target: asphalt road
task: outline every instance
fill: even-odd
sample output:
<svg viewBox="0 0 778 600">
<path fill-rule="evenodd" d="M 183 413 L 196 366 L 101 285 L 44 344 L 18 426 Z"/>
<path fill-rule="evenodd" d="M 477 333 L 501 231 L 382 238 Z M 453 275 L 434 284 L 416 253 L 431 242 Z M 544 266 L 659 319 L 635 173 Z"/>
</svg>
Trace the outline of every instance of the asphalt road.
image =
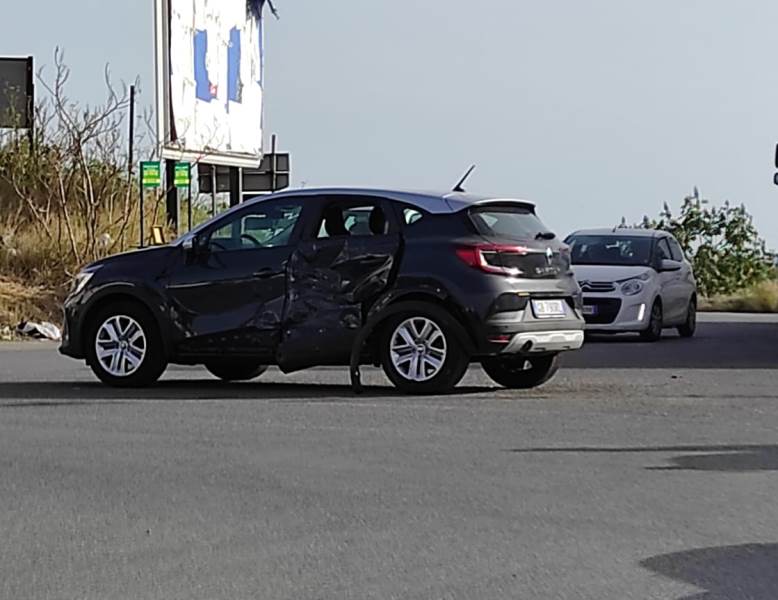
<svg viewBox="0 0 778 600">
<path fill-rule="evenodd" d="M 667 339 L 653 346 L 630 339 L 595 341 L 568 360 L 557 378 L 540 390 L 519 393 L 498 390 L 475 368 L 454 396 L 409 399 L 395 394 L 378 371 L 367 371 L 368 392 L 352 396 L 345 370 L 321 369 L 285 377 L 273 371 L 257 383 L 223 386 L 198 369 L 173 368 L 158 387 L 140 392 L 111 390 L 97 385 L 82 365 L 58 356 L 50 344 L 0 345 L 0 599 L 389 599 L 596 599 L 775 600 L 778 596 L 778 322 L 705 322 L 695 340 Z"/>
</svg>

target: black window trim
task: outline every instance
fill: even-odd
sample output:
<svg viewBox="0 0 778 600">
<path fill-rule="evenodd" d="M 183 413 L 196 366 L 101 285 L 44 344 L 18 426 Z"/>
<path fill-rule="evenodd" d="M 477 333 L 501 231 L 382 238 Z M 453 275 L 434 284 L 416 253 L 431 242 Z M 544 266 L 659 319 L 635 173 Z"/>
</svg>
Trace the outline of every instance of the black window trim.
<svg viewBox="0 0 778 600">
<path fill-rule="evenodd" d="M 308 241 L 322 241 L 330 239 L 353 239 L 368 240 L 374 238 L 381 238 L 398 233 L 399 229 L 396 215 L 392 205 L 397 204 L 386 197 L 369 194 L 352 195 L 348 194 L 335 194 L 330 193 L 306 197 L 316 208 L 311 208 L 305 227 L 301 233 L 301 239 Z M 341 205 L 347 207 L 356 207 L 368 204 L 374 204 L 382 209 L 388 224 L 388 232 L 382 235 L 344 236 L 333 238 L 318 238 L 318 233 L 321 228 L 325 210 L 334 203 L 342 203 Z"/>
<path fill-rule="evenodd" d="M 670 245 L 668 241 L 668 236 L 662 236 L 657 239 L 655 248 L 656 256 L 657 260 L 659 260 L 659 256 L 658 249 L 661 245 L 664 241 L 668 254 L 668 259 L 673 261 L 672 255 L 672 251 Z"/>
<path fill-rule="evenodd" d="M 678 262 L 684 262 L 685 256 L 683 249 L 678 241 L 672 236 L 666 236 L 665 238 L 667 241 L 670 248 L 671 254 L 672 259 Z M 676 259 L 674 250 L 677 250 L 677 252 L 681 257 Z"/>
</svg>

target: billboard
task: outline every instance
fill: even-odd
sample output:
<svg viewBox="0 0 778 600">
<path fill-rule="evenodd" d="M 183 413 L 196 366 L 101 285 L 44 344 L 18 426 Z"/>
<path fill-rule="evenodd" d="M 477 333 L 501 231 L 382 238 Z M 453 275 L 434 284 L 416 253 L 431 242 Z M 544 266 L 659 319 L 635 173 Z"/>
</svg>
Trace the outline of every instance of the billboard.
<svg viewBox="0 0 778 600">
<path fill-rule="evenodd" d="M 263 119 L 263 63 L 264 59 L 262 10 L 263 0 L 157 0 L 157 80 L 158 136 L 163 158 L 203 162 L 223 165 L 256 167 L 262 157 Z"/>
<path fill-rule="evenodd" d="M 19 129 L 27 129 L 32 128 L 34 99 L 33 95 L 33 58 L 6 58 L 0 57 L 0 128 Z"/>
</svg>

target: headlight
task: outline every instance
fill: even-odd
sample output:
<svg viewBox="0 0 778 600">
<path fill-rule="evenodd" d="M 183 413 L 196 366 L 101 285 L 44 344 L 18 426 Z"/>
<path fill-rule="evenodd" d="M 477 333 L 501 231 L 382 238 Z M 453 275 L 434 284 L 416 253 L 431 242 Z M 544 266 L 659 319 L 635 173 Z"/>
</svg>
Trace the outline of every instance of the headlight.
<svg viewBox="0 0 778 600">
<path fill-rule="evenodd" d="M 94 275 L 94 271 L 88 272 L 84 272 L 82 271 L 75 277 L 72 283 L 71 288 L 71 294 L 78 294 L 83 290 Z"/>
<path fill-rule="evenodd" d="M 632 279 L 625 282 L 621 285 L 621 290 L 624 295 L 629 296 L 633 296 L 638 294 L 642 291 L 644 287 L 644 283 L 639 279 Z"/>
</svg>

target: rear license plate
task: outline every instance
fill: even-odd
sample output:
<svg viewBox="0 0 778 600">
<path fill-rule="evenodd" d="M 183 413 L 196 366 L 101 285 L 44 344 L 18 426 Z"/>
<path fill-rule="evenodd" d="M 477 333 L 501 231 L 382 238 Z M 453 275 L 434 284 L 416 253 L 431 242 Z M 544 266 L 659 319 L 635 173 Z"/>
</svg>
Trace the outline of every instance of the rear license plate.
<svg viewBox="0 0 778 600">
<path fill-rule="evenodd" d="M 593 316 L 597 315 L 597 306 L 593 305 L 584 305 L 583 308 L 583 314 L 587 316 Z"/>
<path fill-rule="evenodd" d="M 540 319 L 549 318 L 562 318 L 566 317 L 565 304 L 564 300 L 532 300 L 532 307 L 535 317 Z"/>
</svg>

